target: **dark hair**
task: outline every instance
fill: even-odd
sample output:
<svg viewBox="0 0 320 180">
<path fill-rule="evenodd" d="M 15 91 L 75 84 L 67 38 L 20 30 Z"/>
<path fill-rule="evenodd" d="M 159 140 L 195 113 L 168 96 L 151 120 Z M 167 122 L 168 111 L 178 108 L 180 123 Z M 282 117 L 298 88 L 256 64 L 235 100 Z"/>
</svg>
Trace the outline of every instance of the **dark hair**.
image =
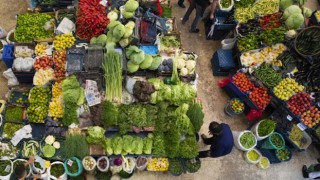
<svg viewBox="0 0 320 180">
<path fill-rule="evenodd" d="M 14 172 L 15 174 L 18 178 L 22 178 L 24 175 L 26 171 L 26 169 L 24 165 L 19 165 L 15 168 Z"/>
<path fill-rule="evenodd" d="M 222 125 L 217 122 L 213 121 L 212 121 L 209 126 L 209 130 L 212 134 L 216 135 L 220 135 L 222 132 Z"/>
</svg>

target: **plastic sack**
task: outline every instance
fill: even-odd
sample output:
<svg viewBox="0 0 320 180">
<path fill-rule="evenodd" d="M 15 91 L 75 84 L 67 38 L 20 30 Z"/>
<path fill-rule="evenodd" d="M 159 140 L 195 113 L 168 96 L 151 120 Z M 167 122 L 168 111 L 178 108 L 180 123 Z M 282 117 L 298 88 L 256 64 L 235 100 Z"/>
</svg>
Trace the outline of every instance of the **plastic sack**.
<svg viewBox="0 0 320 180">
<path fill-rule="evenodd" d="M 219 0 L 218 3 L 219 9 L 222 11 L 228 12 L 232 10 L 234 5 L 234 0 L 231 0 L 231 5 L 230 6 L 226 8 L 222 7 L 221 2 L 221 0 Z"/>
<path fill-rule="evenodd" d="M 136 165 L 136 161 L 135 158 L 129 157 L 127 158 L 123 158 L 122 169 L 124 171 L 128 173 L 129 174 L 131 174 L 133 171 Z"/>
<path fill-rule="evenodd" d="M 83 167 L 80 159 L 79 159 L 75 157 L 72 157 L 68 159 L 64 162 L 64 167 L 65 171 L 67 174 L 68 175 L 71 177 L 76 177 L 80 175 L 83 171 Z M 73 173 L 69 172 L 68 167 L 69 166 L 71 166 L 69 165 L 73 163 L 77 163 L 78 167 L 78 169 L 76 173 Z"/>
<path fill-rule="evenodd" d="M 47 31 L 54 28 L 54 19 L 50 19 L 52 20 L 47 21 L 43 27 L 43 28 Z"/>
<path fill-rule="evenodd" d="M 224 50 L 228 50 L 233 48 L 236 41 L 236 38 L 227 38 L 229 39 L 225 39 L 221 41 L 222 49 Z"/>
<path fill-rule="evenodd" d="M 15 32 L 15 29 L 13 29 L 9 31 L 6 37 L 6 40 L 9 44 L 13 44 L 15 42 L 10 41 L 10 38 L 11 34 Z"/>
<path fill-rule="evenodd" d="M 145 170 L 148 164 L 148 158 L 143 156 L 139 156 L 137 159 L 136 169 L 140 171 L 141 171 Z M 140 165 L 138 165 L 139 163 L 139 161 L 144 161 L 146 162 Z"/>
<path fill-rule="evenodd" d="M 262 112 L 254 109 L 251 109 L 250 111 L 246 116 L 249 121 L 253 121 L 262 117 Z"/>
<path fill-rule="evenodd" d="M 60 177 L 56 177 L 52 175 L 51 174 L 51 166 L 59 164 L 59 165 L 63 165 L 63 163 L 58 161 L 54 161 L 56 162 L 51 163 L 50 170 L 49 168 L 50 179 L 56 180 L 60 179 L 58 180 L 67 180 L 67 175 L 65 171 L 64 174 L 63 173 Z"/>
<path fill-rule="evenodd" d="M 218 84 L 219 87 L 222 88 L 229 84 L 231 82 L 230 78 L 226 78 L 224 79 L 219 81 Z"/>
<path fill-rule="evenodd" d="M 126 90 L 131 94 L 133 94 L 133 90 L 134 84 L 135 84 L 137 80 L 133 78 L 128 78 L 126 82 Z"/>
<path fill-rule="evenodd" d="M 9 68 L 9 69 L 3 72 L 3 76 L 8 80 L 8 86 L 14 86 L 19 85 L 19 83 L 11 68 Z"/>
<path fill-rule="evenodd" d="M 9 173 L 8 175 L 4 176 L 0 176 L 0 179 L 3 180 L 9 180 L 11 175 L 13 172 L 13 164 L 11 160 L 10 159 L 2 158 L 0 161 L 9 161 L 11 164 L 6 167 L 5 170 L 5 171 Z"/>
<path fill-rule="evenodd" d="M 104 156 L 100 157 L 97 161 L 97 169 L 102 172 L 107 172 L 109 168 L 110 163 L 108 157 L 107 156 Z M 103 161 L 101 160 L 105 160 L 107 164 L 105 168 L 100 167 L 100 161 Z"/>
<path fill-rule="evenodd" d="M 0 25 L 0 39 L 1 39 L 7 36 L 7 32 L 3 29 L 5 28 L 2 28 Z"/>
</svg>

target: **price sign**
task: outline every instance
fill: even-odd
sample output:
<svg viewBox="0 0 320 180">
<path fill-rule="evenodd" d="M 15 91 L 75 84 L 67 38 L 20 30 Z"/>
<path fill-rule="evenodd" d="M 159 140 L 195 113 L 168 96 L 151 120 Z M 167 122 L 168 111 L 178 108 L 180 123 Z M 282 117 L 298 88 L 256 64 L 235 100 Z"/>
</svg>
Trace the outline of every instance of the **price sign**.
<svg viewBox="0 0 320 180">
<path fill-rule="evenodd" d="M 300 123 L 296 125 L 298 126 L 300 130 L 304 131 L 307 127 L 302 123 Z"/>
<path fill-rule="evenodd" d="M 11 170 L 11 166 L 9 165 L 7 165 L 5 169 L 5 172 L 10 172 Z"/>
<path fill-rule="evenodd" d="M 287 119 L 290 121 L 292 121 L 293 118 L 289 115 L 287 115 Z"/>
<path fill-rule="evenodd" d="M 67 163 L 70 167 L 71 165 L 72 167 L 73 161 L 69 159 Z"/>
</svg>

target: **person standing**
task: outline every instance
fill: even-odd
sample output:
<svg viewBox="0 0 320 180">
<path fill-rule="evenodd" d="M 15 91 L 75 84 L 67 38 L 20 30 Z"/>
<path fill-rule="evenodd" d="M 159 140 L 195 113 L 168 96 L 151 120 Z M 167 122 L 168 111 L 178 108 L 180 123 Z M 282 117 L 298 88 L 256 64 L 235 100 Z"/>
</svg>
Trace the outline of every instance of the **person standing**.
<svg viewBox="0 0 320 180">
<path fill-rule="evenodd" d="M 29 164 L 34 163 L 35 159 L 34 156 L 31 156 L 27 162 L 26 162 L 22 165 L 20 165 L 16 167 L 11 175 L 9 180 L 25 180 L 27 175 L 28 175 L 28 173 L 26 169 L 27 166 L 29 166 Z M 41 178 L 42 177 L 38 174 L 34 174 L 33 176 L 33 180 L 36 180 Z"/>
<path fill-rule="evenodd" d="M 200 158 L 211 157 L 215 158 L 227 155 L 227 154 L 231 153 L 233 146 L 234 142 L 232 132 L 229 126 L 229 125 L 222 123 L 220 124 L 214 121 L 212 121 L 209 126 L 209 134 L 213 136 L 209 138 L 202 134 L 201 137 L 206 145 L 211 145 L 210 150 L 204 151 L 200 151 L 198 157 Z"/>
<path fill-rule="evenodd" d="M 317 159 L 318 163 L 319 164 L 313 164 L 308 167 L 305 165 L 303 165 L 302 172 L 304 178 L 316 179 L 320 179 L 320 158 Z"/>
<path fill-rule="evenodd" d="M 197 27 L 201 20 L 203 16 L 205 10 L 210 4 L 211 2 L 210 11 L 210 19 L 212 20 L 214 17 L 214 13 L 217 6 L 218 0 L 192 0 L 187 11 L 182 20 L 182 24 L 185 24 L 188 20 L 191 14 L 194 9 L 196 10 L 196 15 L 194 20 L 191 26 L 191 28 L 189 32 L 194 33 L 198 33 L 199 31 L 199 29 Z"/>
</svg>

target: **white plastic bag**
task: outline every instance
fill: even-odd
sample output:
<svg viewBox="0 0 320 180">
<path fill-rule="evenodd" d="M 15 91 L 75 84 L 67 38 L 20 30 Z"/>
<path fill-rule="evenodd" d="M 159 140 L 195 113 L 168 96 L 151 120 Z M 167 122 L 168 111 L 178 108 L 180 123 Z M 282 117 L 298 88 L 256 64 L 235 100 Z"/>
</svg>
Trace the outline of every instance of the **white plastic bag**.
<svg viewBox="0 0 320 180">
<path fill-rule="evenodd" d="M 7 32 L 0 26 L 0 39 L 1 39 L 7 36 Z"/>
<path fill-rule="evenodd" d="M 8 80 L 8 86 L 14 86 L 19 85 L 19 83 L 11 68 L 9 68 L 9 69 L 3 72 L 3 76 Z"/>
<path fill-rule="evenodd" d="M 222 49 L 226 50 L 231 49 L 233 48 L 236 41 L 236 38 L 228 38 L 230 39 L 225 39 L 221 41 Z"/>
</svg>

